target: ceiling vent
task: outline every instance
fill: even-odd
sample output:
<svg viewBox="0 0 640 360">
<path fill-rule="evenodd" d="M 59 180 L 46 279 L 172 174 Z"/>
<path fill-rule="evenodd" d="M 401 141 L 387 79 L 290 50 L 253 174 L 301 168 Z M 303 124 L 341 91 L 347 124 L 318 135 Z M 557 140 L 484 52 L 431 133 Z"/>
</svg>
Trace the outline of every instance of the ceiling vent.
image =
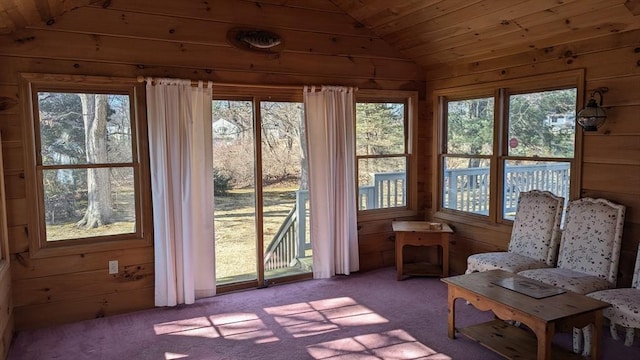
<svg viewBox="0 0 640 360">
<path fill-rule="evenodd" d="M 273 54 L 279 53 L 283 47 L 283 42 L 281 37 L 277 34 L 273 32 L 265 30 L 250 28 L 233 28 L 228 31 L 227 36 L 228 41 L 234 46 L 240 49 L 258 53 Z"/>
</svg>

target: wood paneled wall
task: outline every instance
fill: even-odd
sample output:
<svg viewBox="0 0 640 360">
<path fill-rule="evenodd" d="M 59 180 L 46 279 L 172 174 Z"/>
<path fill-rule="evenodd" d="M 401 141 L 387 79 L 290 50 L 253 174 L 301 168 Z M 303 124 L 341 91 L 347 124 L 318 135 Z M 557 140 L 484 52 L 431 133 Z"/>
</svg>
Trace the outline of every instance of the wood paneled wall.
<svg viewBox="0 0 640 360">
<path fill-rule="evenodd" d="M 0 147 L 0 360 L 6 357 L 13 335 L 14 322 L 13 313 L 13 303 L 11 281 L 9 248 L 7 226 L 7 218 L 5 202 L 6 196 L 5 190 L 1 155 L 2 157 L 2 150 Z M 0 110 L 0 114 L 6 111 L 11 105 L 3 106 Z M 0 128 L 0 144 L 3 131 Z"/>
<path fill-rule="evenodd" d="M 112 0 L 107 7 L 89 6 L 72 11 L 52 22 L 24 29 L 10 36 L 0 37 L 0 95 L 19 99 L 19 72 L 29 72 L 131 77 L 152 76 L 212 80 L 220 83 L 312 85 L 323 84 L 356 86 L 360 88 L 418 90 L 424 93 L 423 71 L 328 2 L 311 0 L 283 1 L 216 1 L 213 9 L 203 1 Z M 9 231 L 16 329 L 24 329 L 75 321 L 153 307 L 153 251 L 152 247 L 44 258 L 30 258 L 27 220 L 34 212 L 34 205 L 26 203 L 25 173 L 24 126 L 29 126 L 20 105 L 0 114 L 0 126 L 3 136 Z M 254 26 L 276 32 L 284 38 L 284 50 L 278 55 L 257 54 L 234 48 L 226 40 L 227 30 L 236 26 Z M 365 262 L 365 268 L 393 263 L 393 246 L 371 251 L 386 257 L 383 261 Z M 108 275 L 107 264 L 112 259 L 119 259 L 120 275 Z M 373 225 L 367 225 L 368 234 L 380 231 Z M 379 244 L 365 240 L 363 247 Z M 0 277 L 0 285 L 8 279 Z"/>
<path fill-rule="evenodd" d="M 599 197 L 606 198 L 626 206 L 626 215 L 620 264 L 618 286 L 629 286 L 632 279 L 635 256 L 640 238 L 640 30 L 618 34 L 614 34 L 594 40 L 572 43 L 539 51 L 535 50 L 474 63 L 449 63 L 427 71 L 427 99 L 431 99 L 434 90 L 458 86 L 584 68 L 586 77 L 585 92 L 588 97 L 591 89 L 608 86 L 609 90 L 604 96 L 604 103 L 608 116 L 607 123 L 597 132 L 584 134 L 583 142 L 581 197 Z M 455 242 L 451 249 L 453 273 L 463 273 L 466 267 L 467 255 L 480 252 L 506 250 L 511 231 L 508 227 L 458 222 L 451 222 L 456 229 Z M 433 113 L 429 113 L 425 126 L 431 126 Z M 434 177 L 425 172 L 425 177 L 435 181 Z"/>
<path fill-rule="evenodd" d="M 8 267 L 0 272 L 0 358 L 4 359 L 6 357 L 13 335 L 14 321 L 12 303 L 11 280 L 11 276 Z"/>
</svg>

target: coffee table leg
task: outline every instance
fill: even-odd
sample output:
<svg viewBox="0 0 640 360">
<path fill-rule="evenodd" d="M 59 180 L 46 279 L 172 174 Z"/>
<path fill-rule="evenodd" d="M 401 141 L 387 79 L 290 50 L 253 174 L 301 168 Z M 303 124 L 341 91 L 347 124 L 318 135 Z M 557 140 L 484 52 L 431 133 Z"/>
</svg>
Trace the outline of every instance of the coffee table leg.
<svg viewBox="0 0 640 360">
<path fill-rule="evenodd" d="M 545 323 L 547 324 L 542 324 L 535 330 L 537 339 L 537 360 L 552 360 L 552 341 L 555 331 L 555 327 L 554 323 Z"/>
<path fill-rule="evenodd" d="M 448 337 L 455 340 L 455 298 L 454 289 L 450 286 L 448 286 Z"/>
</svg>

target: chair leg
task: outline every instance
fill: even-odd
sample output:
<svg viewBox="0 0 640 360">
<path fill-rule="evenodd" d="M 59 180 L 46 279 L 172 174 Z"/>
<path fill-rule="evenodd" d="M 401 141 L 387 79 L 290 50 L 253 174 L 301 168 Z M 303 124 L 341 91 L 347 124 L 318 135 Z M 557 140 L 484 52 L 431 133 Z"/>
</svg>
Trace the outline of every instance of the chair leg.
<svg viewBox="0 0 640 360">
<path fill-rule="evenodd" d="M 635 329 L 630 327 L 628 328 L 626 328 L 625 341 L 625 346 L 632 346 L 634 341 L 635 333 Z"/>
<path fill-rule="evenodd" d="M 589 357 L 590 355 L 592 338 L 593 330 L 593 324 L 588 325 L 582 329 L 583 337 L 584 340 L 583 345 L 582 356 L 585 357 Z"/>
<path fill-rule="evenodd" d="M 582 329 L 576 328 L 574 326 L 573 331 L 573 352 L 576 354 L 580 354 L 582 351 L 584 347 L 584 341 L 583 336 Z"/>
<path fill-rule="evenodd" d="M 610 322 L 610 331 L 611 337 L 615 340 L 619 340 L 619 337 L 617 331 L 616 325 L 614 322 Z"/>
</svg>

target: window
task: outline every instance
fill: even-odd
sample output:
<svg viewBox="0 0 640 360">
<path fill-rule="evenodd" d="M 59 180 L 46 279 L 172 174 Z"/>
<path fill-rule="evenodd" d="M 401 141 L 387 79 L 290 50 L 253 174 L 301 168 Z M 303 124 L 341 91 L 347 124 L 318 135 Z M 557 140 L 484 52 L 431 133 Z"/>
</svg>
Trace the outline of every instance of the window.
<svg viewBox="0 0 640 360">
<path fill-rule="evenodd" d="M 29 203 L 38 203 L 32 226 L 36 231 L 37 248 L 50 248 L 143 238 L 142 220 L 146 217 L 142 212 L 142 201 L 147 198 L 141 192 L 141 183 L 148 183 L 148 177 L 140 162 L 141 152 L 147 153 L 138 143 L 140 120 L 136 112 L 136 96 L 137 90 L 135 80 L 104 79 L 87 77 L 52 77 L 46 75 L 26 74 L 25 78 L 31 101 L 30 108 L 33 118 L 32 137 L 34 152 L 31 157 L 35 171 L 30 177 L 33 188 L 33 199 Z"/>
<path fill-rule="evenodd" d="M 413 147 L 416 143 L 412 139 L 416 112 L 417 94 L 410 92 L 396 92 L 359 90 L 356 94 L 356 155 L 358 190 L 358 208 L 359 212 L 374 210 L 415 210 L 415 187 L 412 180 L 415 176 L 414 163 L 415 159 Z"/>
<path fill-rule="evenodd" d="M 515 214 L 519 192 L 535 189 L 549 191 L 568 200 L 570 196 L 571 165 L 574 159 L 575 137 L 576 132 L 575 119 L 577 96 L 577 88 L 572 88 L 511 94 L 507 93 L 508 99 L 508 111 L 507 154 L 503 160 L 503 201 L 502 218 L 513 220 Z M 560 123 L 557 119 L 564 119 Z"/>
<path fill-rule="evenodd" d="M 446 154 L 443 158 L 443 201 L 442 206 L 445 208 L 471 212 L 479 214 L 489 214 L 490 180 L 489 171 L 493 154 L 494 103 L 494 97 L 482 97 L 459 100 L 452 100 L 447 102 L 447 119 Z"/>
<path fill-rule="evenodd" d="M 437 209 L 445 213 L 484 216 L 496 221 L 514 220 L 519 192 L 536 189 L 549 191 L 568 200 L 576 193 L 577 176 L 575 111 L 578 105 L 578 93 L 582 78 L 582 72 L 571 72 L 563 75 L 538 77 L 493 84 L 445 90 L 438 93 L 439 108 L 438 112 L 440 137 L 441 141 L 438 145 L 439 169 Z"/>
</svg>

